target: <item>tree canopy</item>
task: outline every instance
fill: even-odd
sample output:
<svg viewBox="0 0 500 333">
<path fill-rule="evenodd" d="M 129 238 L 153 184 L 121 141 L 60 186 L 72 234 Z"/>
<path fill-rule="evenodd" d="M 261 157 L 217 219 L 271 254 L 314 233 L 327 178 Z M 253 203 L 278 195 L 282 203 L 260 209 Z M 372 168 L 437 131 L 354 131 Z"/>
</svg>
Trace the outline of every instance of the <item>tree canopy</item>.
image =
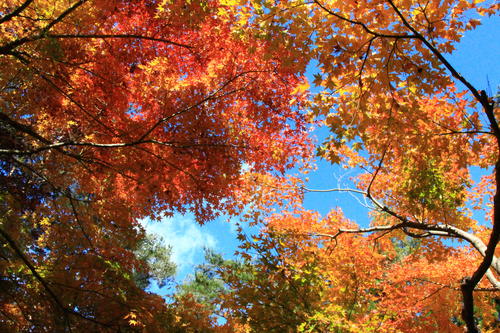
<svg viewBox="0 0 500 333">
<path fill-rule="evenodd" d="M 234 204 L 243 162 L 255 170 L 283 172 L 305 153 L 308 143 L 304 130 L 304 118 L 289 102 L 294 98 L 300 104 L 301 92 L 297 91 L 304 65 L 291 63 L 285 66 L 282 59 L 262 57 L 269 44 L 264 40 L 234 36 L 231 27 L 237 13 L 217 1 L 169 2 L 145 1 L 6 1 L 1 4 L 0 84 L 1 88 L 1 176 L 2 306 L 3 326 L 14 331 L 36 327 L 40 330 L 81 329 L 90 327 L 115 329 L 124 326 L 133 313 L 135 321 L 151 326 L 162 302 L 159 297 L 145 293 L 135 284 L 131 273 L 143 270 L 143 263 L 133 254 L 143 236 L 138 218 L 191 210 L 201 224 L 213 218 L 219 211 Z"/>
<path fill-rule="evenodd" d="M 0 329 L 10 332 L 93 331 L 206 332 L 369 332 L 492 331 L 498 328 L 498 241 L 500 237 L 500 129 L 497 119 L 498 103 L 481 87 L 476 87 L 446 59 L 464 34 L 481 23 L 479 17 L 497 13 L 498 3 L 465 0 L 261 1 L 200 0 L 180 1 L 77 0 L 73 1 L 7 0 L 0 5 Z M 261 227 L 259 235 L 247 236 L 243 227 L 239 230 L 241 262 L 227 261 L 212 253 L 191 284 L 185 285 L 171 303 L 145 290 L 151 278 L 162 282 L 173 273 L 168 252 L 146 235 L 139 221 L 145 217 L 159 218 L 178 212 L 192 212 L 201 225 L 222 214 L 239 215 L 243 222 Z M 325 124 L 332 135 L 317 147 L 317 156 L 356 172 L 351 188 L 307 189 L 303 174 L 292 176 L 285 173 L 294 167 L 310 173 L 314 150 L 308 131 L 309 124 Z M 336 206 L 325 217 L 302 207 L 302 196 L 312 191 L 347 192 L 367 199 L 372 213 L 369 227 L 346 219 Z M 308 83 L 303 75 L 310 62 L 318 64 L 314 80 Z M 483 168 L 483 181 L 474 184 L 471 168 Z M 484 221 L 474 218 L 473 211 L 485 216 Z"/>
</svg>

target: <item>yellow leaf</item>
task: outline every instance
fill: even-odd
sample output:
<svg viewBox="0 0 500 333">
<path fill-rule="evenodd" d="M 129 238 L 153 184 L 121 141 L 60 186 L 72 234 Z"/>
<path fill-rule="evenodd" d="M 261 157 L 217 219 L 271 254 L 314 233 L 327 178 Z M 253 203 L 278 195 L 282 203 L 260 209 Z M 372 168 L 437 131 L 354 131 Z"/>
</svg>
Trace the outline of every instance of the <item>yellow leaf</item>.
<svg viewBox="0 0 500 333">
<path fill-rule="evenodd" d="M 301 94 L 308 90 L 310 86 L 307 80 L 304 80 L 304 82 L 299 84 L 292 92 L 292 94 Z"/>
</svg>

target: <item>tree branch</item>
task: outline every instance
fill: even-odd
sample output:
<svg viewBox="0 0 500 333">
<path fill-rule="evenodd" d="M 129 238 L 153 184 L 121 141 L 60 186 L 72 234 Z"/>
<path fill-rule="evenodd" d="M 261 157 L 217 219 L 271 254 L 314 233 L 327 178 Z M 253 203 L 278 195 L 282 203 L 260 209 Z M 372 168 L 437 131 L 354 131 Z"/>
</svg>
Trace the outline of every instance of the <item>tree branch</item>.
<svg viewBox="0 0 500 333">
<path fill-rule="evenodd" d="M 317 0 L 313 1 L 322 9 L 329 14 L 341 20 L 349 23 L 355 25 L 362 27 L 367 33 L 376 37 L 388 38 L 403 39 L 411 39 L 418 37 L 415 35 L 400 34 L 396 35 L 387 34 L 374 31 L 369 28 L 363 23 L 359 21 L 352 20 L 332 11 L 324 6 L 324 5 Z"/>
<path fill-rule="evenodd" d="M 7 232 L 0 228 L 0 234 L 7 242 L 12 249 L 21 260 L 26 267 L 30 270 L 32 274 L 36 279 L 43 287 L 47 293 L 53 300 L 56 304 L 64 313 L 68 313 L 74 315 L 83 319 L 105 327 L 112 327 L 107 324 L 92 318 L 90 318 L 76 311 L 65 306 L 48 284 L 48 282 L 43 279 L 29 259 L 28 259 Z"/>
<path fill-rule="evenodd" d="M 245 75 L 253 73 L 262 73 L 268 71 L 245 71 L 234 76 L 225 82 L 218 88 L 214 91 L 206 96 L 202 99 L 194 104 L 191 105 L 168 116 L 161 118 L 140 137 L 138 141 L 143 140 L 147 137 L 159 126 L 163 123 L 168 121 L 201 105 L 206 102 L 223 97 L 227 96 L 236 92 L 241 89 L 235 89 L 221 95 L 220 97 L 216 95 L 233 82 L 239 78 Z"/>
<path fill-rule="evenodd" d="M 43 38 L 49 30 L 57 24 L 61 22 L 64 18 L 70 14 L 83 4 L 89 0 L 81 0 L 75 3 L 64 11 L 55 19 L 46 26 L 43 29 L 40 34 L 40 37 Z"/>
<path fill-rule="evenodd" d="M 23 4 L 10 13 L 5 15 L 4 16 L 0 18 L 0 24 L 1 24 L 10 20 L 14 17 L 18 15 L 30 5 L 33 1 L 34 0 L 26 0 Z"/>
<path fill-rule="evenodd" d="M 174 141 L 170 142 L 164 142 L 157 140 L 143 140 L 141 141 L 136 141 L 117 143 L 106 144 L 108 143 L 85 142 L 58 142 L 41 147 L 36 149 L 30 150 L 6 149 L 0 149 L 0 154 L 15 155 L 19 156 L 26 155 L 33 155 L 51 149 L 57 149 L 65 147 L 83 147 L 106 148 L 114 149 L 134 146 L 148 144 L 156 144 L 179 149 L 186 149 L 198 147 L 210 147 L 233 148 L 248 148 L 250 147 L 236 145 L 217 143 L 183 143 Z"/>
<path fill-rule="evenodd" d="M 397 8 L 392 0 L 387 0 L 390 5 L 401 20 L 401 21 L 413 34 L 413 36 L 423 42 L 424 44 L 439 60 L 450 72 L 454 78 L 458 80 L 468 88 L 475 98 L 483 107 L 486 113 L 492 129 L 496 136 L 500 139 L 500 129 L 492 110 L 492 103 L 488 99 L 484 91 L 479 91 L 457 71 L 434 45 L 433 45 L 408 22 L 402 14 L 400 10 Z"/>
<path fill-rule="evenodd" d="M 479 332 L 474 319 L 474 306 L 473 291 L 484 275 L 487 274 L 489 268 L 496 259 L 494 255 L 495 249 L 500 239 L 500 156 L 495 167 L 496 192 L 494 199 L 493 227 L 488 244 L 485 251 L 483 260 L 472 276 L 463 279 L 461 287 L 464 303 L 462 317 L 466 323 L 467 328 L 469 333 Z M 459 73 L 435 47 L 408 22 L 394 3 L 393 0 L 387 0 L 402 22 L 439 60 L 450 72 L 452 76 L 465 85 L 473 95 L 477 101 L 481 104 L 490 124 L 490 126 L 497 140 L 497 145 L 499 150 L 498 154 L 500 155 L 500 129 L 494 113 L 494 103 L 489 100 L 485 91 L 479 91 Z"/>
<path fill-rule="evenodd" d="M 420 238 L 431 236 L 451 237 L 465 240 L 470 244 L 485 258 L 490 255 L 488 251 L 489 247 L 483 243 L 481 239 L 470 233 L 462 230 L 454 226 L 446 224 L 428 224 L 412 221 L 404 217 L 397 214 L 385 206 L 382 206 L 381 210 L 397 218 L 401 222 L 397 224 L 391 225 L 376 226 L 367 228 L 351 229 L 339 229 L 334 235 L 328 234 L 316 234 L 314 235 L 336 238 L 343 233 L 368 233 L 392 230 L 401 230 L 411 237 Z M 500 275 L 500 262 L 496 256 L 492 253 L 491 258 L 491 262 L 487 269 L 491 267 Z M 408 228 L 424 231 L 422 234 L 415 234 L 408 230 Z M 367 193 L 363 191 L 346 189 L 345 191 L 360 193 L 367 196 Z M 375 205 L 380 206 L 380 203 L 371 198 Z M 324 192 L 329 191 L 338 191 L 336 190 L 324 190 Z"/>
<path fill-rule="evenodd" d="M 47 34 L 46 36 L 50 38 L 69 39 L 130 39 L 137 39 L 146 40 L 165 43 L 189 49 L 192 49 L 192 47 L 188 45 L 176 42 L 166 39 L 162 38 L 158 38 L 133 34 L 79 34 L 75 35 L 71 34 Z"/>
</svg>

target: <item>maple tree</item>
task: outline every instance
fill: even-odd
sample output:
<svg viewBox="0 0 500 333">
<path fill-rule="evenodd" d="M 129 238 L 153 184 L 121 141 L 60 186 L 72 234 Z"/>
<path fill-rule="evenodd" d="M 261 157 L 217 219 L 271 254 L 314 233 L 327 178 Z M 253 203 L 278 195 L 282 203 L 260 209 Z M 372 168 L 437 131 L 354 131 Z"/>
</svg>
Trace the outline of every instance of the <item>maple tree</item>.
<svg viewBox="0 0 500 333">
<path fill-rule="evenodd" d="M 498 239 L 500 234 L 499 153 L 500 131 L 493 99 L 462 76 L 446 58 L 464 33 L 481 23 L 475 16 L 495 14 L 499 5 L 461 0 L 268 1 L 194 0 L 189 1 L 7 0 L 0 5 L 0 327 L 4 331 L 193 331 L 245 332 L 262 330 L 427 332 L 433 330 L 460 331 L 464 323 L 470 332 L 494 330 L 498 324 L 492 303 L 499 288 Z M 169 276 L 153 263 L 150 250 L 162 260 L 169 256 L 153 248 L 138 221 L 142 217 L 191 211 L 201 224 L 215 218 L 222 210 L 231 214 L 243 212 L 244 219 L 263 226 L 260 234 L 248 240 L 241 230 L 243 265 L 218 262 L 219 280 L 187 285 L 169 306 L 160 297 L 143 291 L 148 279 Z M 305 118 L 298 109 L 309 105 L 312 119 L 323 120 L 332 133 L 319 149 L 319 155 L 335 164 L 362 171 L 352 180 L 357 188 L 324 190 L 350 192 L 365 197 L 372 205 L 371 225 L 362 229 L 336 209 L 324 218 L 301 207 L 303 194 L 309 191 L 299 178 L 278 176 L 310 154 Z M 301 77 L 311 58 L 319 64 L 314 84 L 324 90 L 306 102 L 307 85 Z M 222 294 L 220 298 L 195 295 L 199 284 L 206 283 Z M 476 185 L 470 176 L 473 166 L 485 169 L 483 180 Z M 214 317 L 214 308 L 228 320 L 221 326 Z M 478 210 L 491 220 L 481 221 L 471 213 Z M 452 246 L 444 240 L 450 238 L 464 243 Z"/>
<path fill-rule="evenodd" d="M 303 210 L 284 214 L 277 214 L 266 220 L 262 231 L 257 236 L 247 237 L 243 235 L 242 256 L 250 263 L 238 268 L 222 266 L 218 272 L 230 287 L 229 293 L 222 295 L 217 303 L 224 309 L 230 323 L 239 323 L 242 332 L 405 332 L 463 332 L 463 323 L 460 318 L 461 304 L 461 292 L 455 281 L 457 276 L 472 272 L 478 260 L 469 249 L 441 247 L 442 254 L 437 255 L 438 247 L 416 240 L 382 237 L 376 234 L 366 237 L 354 231 L 358 226 L 345 218 L 339 209 L 322 218 L 316 212 Z M 484 290 L 475 297 L 475 314 L 483 332 L 494 332 L 498 327 L 498 311 L 495 307 L 495 294 Z M 334 238 L 331 232 L 339 228 L 350 229 L 354 232 Z"/>
<path fill-rule="evenodd" d="M 402 261 L 401 268 L 385 267 L 385 274 L 379 281 L 394 288 L 376 302 L 379 311 L 391 309 L 400 313 L 400 317 L 380 322 L 388 329 L 425 332 L 431 329 L 460 330 L 457 324 L 464 323 L 470 333 L 478 331 L 474 310 L 494 314 L 494 306 L 483 299 L 491 299 L 500 288 L 497 244 L 500 236 L 499 150 L 500 132 L 496 116 L 498 108 L 491 96 L 475 87 L 455 69 L 446 57 L 465 33 L 481 23 L 476 15 L 492 15 L 498 11 L 498 4 L 478 1 L 408 1 L 402 0 L 316 1 L 251 1 L 259 18 L 241 26 L 241 30 L 256 29 L 276 45 L 286 45 L 297 52 L 297 58 L 316 59 L 319 70 L 314 82 L 322 91 L 311 98 L 312 117 L 323 119 L 332 134 L 319 149 L 319 155 L 332 163 L 362 171 L 353 179 L 355 188 L 337 188 L 321 192 L 349 192 L 365 197 L 371 205 L 371 225 L 365 228 L 332 224 L 327 229 L 317 233 L 304 218 L 282 218 L 275 232 L 322 238 L 317 243 L 320 252 L 322 242 L 332 239 L 338 241 L 353 234 L 375 234 L 380 238 L 392 236 L 403 241 L 408 237 L 421 240 L 417 251 Z M 296 181 L 284 188 L 281 181 L 254 178 L 258 189 L 282 187 L 275 195 L 282 197 L 282 191 L 295 187 L 298 192 L 287 196 L 287 200 L 309 190 Z M 483 168 L 485 176 L 477 185 L 472 180 L 471 169 L 475 167 Z M 359 248 L 359 262 L 352 267 L 362 266 L 367 257 L 361 244 L 352 248 L 352 252 Z M 448 238 L 466 243 L 457 247 L 449 245 Z M 427 293 L 437 286 L 441 286 L 445 292 Z M 483 213 L 485 221 L 472 215 L 474 211 Z M 289 214 L 298 214 L 296 203 Z M 428 327 L 430 316 L 436 322 Z M 495 329 L 485 324 L 482 329 Z M 261 194 L 257 199 L 267 201 Z"/>
<path fill-rule="evenodd" d="M 234 33 L 233 27 L 239 20 L 238 11 L 224 1 L 161 1 L 81 0 L 77 1 L 9 0 L 0 4 L 0 211 L 0 274 L 1 278 L 0 317 L 1 331 L 123 331 L 132 330 L 161 331 L 176 323 L 177 318 L 160 297 L 143 291 L 143 277 L 154 276 L 156 269 L 147 263 L 148 256 L 140 256 L 144 233 L 138 221 L 143 217 L 192 211 L 201 224 L 214 218 L 220 210 L 234 205 L 244 162 L 250 170 L 283 172 L 306 154 L 308 144 L 303 117 L 294 106 L 302 103 L 304 96 L 300 86 L 305 64 L 287 60 L 288 49 L 282 47 L 280 57 L 264 57 L 270 43 L 265 40 Z"/>
</svg>

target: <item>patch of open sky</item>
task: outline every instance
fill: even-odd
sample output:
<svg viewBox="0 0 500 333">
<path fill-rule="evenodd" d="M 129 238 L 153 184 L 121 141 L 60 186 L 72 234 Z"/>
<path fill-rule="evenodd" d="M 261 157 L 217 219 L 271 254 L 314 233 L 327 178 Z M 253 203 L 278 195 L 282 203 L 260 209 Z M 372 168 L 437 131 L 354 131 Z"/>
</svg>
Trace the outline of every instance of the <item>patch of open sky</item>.
<svg viewBox="0 0 500 333">
<path fill-rule="evenodd" d="M 126 110 L 126 114 L 132 119 L 136 119 L 140 118 L 144 119 L 143 106 L 135 103 L 129 103 L 129 107 L 127 112 Z"/>
<path fill-rule="evenodd" d="M 176 280 L 180 284 L 193 273 L 195 266 L 203 262 L 204 258 L 204 249 L 209 248 L 223 255 L 223 257 L 228 259 L 235 258 L 234 253 L 238 247 L 236 219 L 230 219 L 226 216 L 222 216 L 201 226 L 196 222 L 193 214 L 188 213 L 186 214 L 175 214 L 171 217 L 165 217 L 158 221 L 153 221 L 149 219 L 145 219 L 140 221 L 148 233 L 152 233 L 162 237 L 165 244 L 172 246 L 172 261 L 177 265 Z M 167 294 L 172 289 L 167 286 L 161 289 L 157 285 L 152 285 L 151 291 L 163 295 Z M 246 229 L 250 232 L 254 232 L 249 228 Z"/>
<path fill-rule="evenodd" d="M 340 207 L 344 213 L 346 217 L 365 227 L 369 224 L 369 219 L 368 214 L 370 210 L 368 204 L 362 196 L 349 192 L 306 192 L 303 204 L 305 208 L 319 212 L 323 217 L 333 209 Z M 321 158 L 316 158 L 315 163 L 318 169 L 312 172 L 308 175 L 308 181 L 306 185 L 307 189 L 316 190 L 343 189 L 352 189 L 356 187 L 350 179 L 361 172 L 361 170 L 353 169 L 345 169 L 338 165 L 333 165 L 329 162 Z M 313 95 L 319 93 L 324 89 L 313 84 L 316 75 L 321 73 L 316 60 L 313 60 L 308 66 L 306 72 L 306 76 L 311 86 L 310 90 Z M 320 145 L 327 140 L 331 133 L 327 126 L 318 126 L 312 133 L 316 146 Z"/>
<path fill-rule="evenodd" d="M 304 207 L 307 209 L 318 211 L 323 217 L 336 207 L 340 207 L 344 213 L 346 217 L 356 222 L 364 227 L 369 224 L 367 203 L 362 196 L 349 192 L 331 192 L 311 192 L 305 193 L 304 202 Z M 351 179 L 362 171 L 355 169 L 345 169 L 337 165 L 333 165 L 329 162 L 323 159 L 318 158 L 316 162 L 317 170 L 308 175 L 308 181 L 306 185 L 307 189 L 316 190 L 345 189 L 354 189 L 355 186 Z M 315 130 L 314 134 L 319 144 L 330 135 L 328 128 L 323 126 Z"/>
<path fill-rule="evenodd" d="M 494 96 L 500 88 L 500 45 L 498 38 L 500 31 L 500 16 L 482 17 L 482 24 L 475 29 L 466 33 L 457 47 L 456 51 L 451 54 L 446 56 L 448 60 L 462 76 L 472 84 L 477 90 L 485 90 L 489 96 Z M 477 184 L 482 176 L 489 175 L 493 172 L 492 168 L 484 169 L 477 167 L 472 167 L 470 170 L 473 182 Z M 491 222 L 488 216 L 482 211 L 475 210 L 473 214 L 472 218 L 476 219 L 479 224 L 491 226 Z M 459 86 L 464 86 L 459 83 Z"/>
</svg>

